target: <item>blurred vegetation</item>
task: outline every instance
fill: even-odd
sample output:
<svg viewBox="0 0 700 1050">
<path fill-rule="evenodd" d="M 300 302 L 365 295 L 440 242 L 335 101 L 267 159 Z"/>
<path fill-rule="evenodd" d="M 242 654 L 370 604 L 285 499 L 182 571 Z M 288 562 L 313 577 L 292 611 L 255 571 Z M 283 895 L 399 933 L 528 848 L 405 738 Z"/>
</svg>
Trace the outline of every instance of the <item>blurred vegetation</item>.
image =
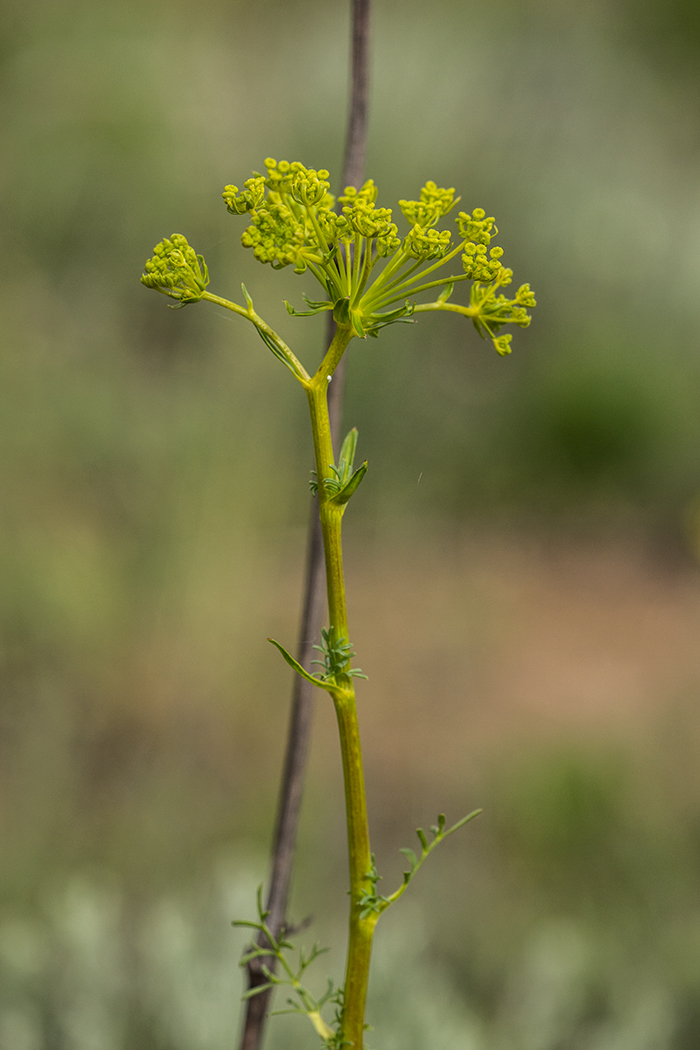
<svg viewBox="0 0 700 1050">
<path fill-rule="evenodd" d="M 167 2 L 0 1 L 1 299 L 0 396 L 0 1050 L 216 1050 L 232 1044 L 239 944 L 226 922 L 252 906 L 252 888 L 263 875 L 283 741 L 288 677 L 266 650 L 266 634 L 293 640 L 299 599 L 310 451 L 303 403 L 253 332 L 202 306 L 172 313 L 137 280 L 153 244 L 177 229 L 207 256 L 214 290 L 233 294 L 244 279 L 259 309 L 310 362 L 318 353 L 323 326 L 287 318 L 281 299 L 300 301 L 305 280 L 268 272 L 239 247 L 241 224 L 226 214 L 220 192 L 272 155 L 339 170 L 346 100 L 347 9 L 337 0 Z M 351 523 L 353 559 L 365 540 L 375 567 L 401 536 L 417 546 L 435 530 L 639 537 L 691 578 L 693 541 L 686 533 L 700 486 L 697 289 L 700 276 L 699 8 L 689 0 L 534 0 L 528 5 L 377 0 L 369 171 L 389 206 L 431 177 L 496 215 L 515 280 L 531 281 L 541 307 L 505 362 L 452 317 L 389 330 L 376 343 L 351 349 L 347 409 L 371 468 Z M 479 766 L 480 743 L 466 743 L 464 765 L 406 784 L 390 773 L 403 745 L 401 728 L 370 772 L 382 863 L 411 838 L 398 828 L 435 819 L 416 801 L 419 786 L 455 817 L 465 800 L 488 807 L 482 823 L 435 861 L 404 913 L 388 917 L 377 952 L 374 1016 L 379 1046 L 517 1050 L 694 1050 L 700 1043 L 698 789 L 693 706 L 698 683 L 689 683 L 689 705 L 668 709 L 643 743 L 631 724 L 628 741 L 509 742 Z M 320 935 L 335 939 L 345 868 L 333 745 L 323 712 L 305 819 L 295 910 L 316 912 Z M 309 1044 L 292 1020 L 272 1033 L 273 1047 Z M 438 656 L 461 667 L 464 640 Z M 468 611 L 479 639 L 479 607 Z"/>
</svg>

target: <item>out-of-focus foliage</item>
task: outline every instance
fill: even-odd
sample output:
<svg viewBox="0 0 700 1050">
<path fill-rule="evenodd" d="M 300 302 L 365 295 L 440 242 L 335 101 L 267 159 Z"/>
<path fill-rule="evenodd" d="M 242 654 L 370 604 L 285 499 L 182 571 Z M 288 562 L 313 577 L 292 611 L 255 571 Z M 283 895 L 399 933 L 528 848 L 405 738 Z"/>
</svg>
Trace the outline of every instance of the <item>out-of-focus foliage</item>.
<svg viewBox="0 0 700 1050">
<path fill-rule="evenodd" d="M 246 282 L 259 309 L 308 363 L 316 360 L 323 326 L 287 316 L 285 277 L 255 265 L 221 200 L 221 189 L 271 154 L 338 171 L 346 103 L 347 9 L 335 0 L 238 2 L 2 1 L 0 8 L 1 213 L 0 502 L 0 1048 L 7 1050 L 159 1047 L 179 1050 L 230 1045 L 237 946 L 224 924 L 246 910 L 269 837 L 289 685 L 263 638 L 294 636 L 311 460 L 302 400 L 290 379 L 241 321 L 200 310 L 171 311 L 137 281 L 151 245 L 179 229 L 204 253 L 225 294 Z M 508 230 L 508 260 L 538 290 L 539 316 L 506 362 L 451 317 L 390 330 L 350 351 L 347 420 L 358 426 L 370 467 L 348 531 L 373 539 L 371 564 L 381 579 L 382 538 L 410 519 L 423 539 L 437 518 L 492 531 L 526 522 L 562 535 L 570 524 L 652 534 L 663 548 L 679 542 L 700 488 L 698 326 L 699 263 L 697 7 L 688 0 L 495 2 L 377 2 L 369 171 L 389 200 L 411 198 L 427 178 L 464 188 L 463 207 L 482 203 Z M 410 830 L 444 805 L 449 815 L 483 803 L 486 814 L 416 882 L 414 910 L 389 916 L 377 954 L 376 1046 L 467 1046 L 476 1050 L 694 1050 L 700 1043 L 696 760 L 677 753 L 661 731 L 646 750 L 644 770 L 627 761 L 637 739 L 612 756 L 595 746 L 537 751 L 537 762 L 489 752 L 490 777 L 439 761 L 445 795 L 414 815 L 410 787 L 394 771 L 403 738 L 391 738 L 371 774 L 381 867 Z M 336 784 L 315 751 L 295 909 L 313 909 L 328 936 L 344 886 Z M 441 755 L 442 705 L 467 703 L 464 657 L 482 642 L 482 611 L 437 597 L 414 615 L 445 620 L 439 667 L 457 668 L 442 699 L 424 677 L 434 711 L 424 745 Z M 375 709 L 394 704 L 403 725 L 428 701 L 399 679 L 403 656 L 392 652 L 397 685 L 382 689 L 359 651 Z M 397 578 L 391 601 L 405 607 L 412 589 Z M 293 1046 L 294 1031 L 280 1027 L 279 1045 Z M 468 619 L 469 637 L 450 628 Z"/>
<path fill-rule="evenodd" d="M 667 1050 L 692 1050 L 700 1032 L 697 805 L 680 820 L 665 789 L 669 781 L 647 752 L 644 770 L 634 768 L 626 753 L 569 748 L 542 751 L 510 771 L 497 767 L 490 796 L 491 819 L 474 839 L 454 846 L 439 870 L 422 873 L 427 885 L 386 919 L 378 936 L 370 1008 L 378 1046 L 444 1050 L 459 1044 L 473 1050 L 556 1050 L 561 1047 Z M 112 876 L 90 873 L 48 883 L 38 908 L 9 911 L 0 925 L 0 1046 L 161 1047 L 173 1050 L 225 1050 L 239 1013 L 232 987 L 243 938 L 229 929 L 230 915 L 250 915 L 257 880 L 264 869 L 264 858 L 239 847 L 202 869 L 195 887 L 133 896 Z M 294 1017 L 272 1021 L 270 1047 L 308 1047 L 306 1024 Z M 324 972 L 341 966 L 341 952 L 336 950 L 309 980 L 324 991 Z M 340 931 L 325 921 L 323 933 L 336 939 Z"/>
<path fill-rule="evenodd" d="M 680 74 L 693 76 L 697 74 L 697 65 L 700 54 L 700 11 L 694 0 L 668 0 L 668 4 L 656 0 L 641 0 L 637 3 L 625 0 L 620 4 L 618 27 L 621 33 L 642 48 L 646 58 L 651 62 L 659 63 L 666 75 L 675 78 Z"/>
</svg>

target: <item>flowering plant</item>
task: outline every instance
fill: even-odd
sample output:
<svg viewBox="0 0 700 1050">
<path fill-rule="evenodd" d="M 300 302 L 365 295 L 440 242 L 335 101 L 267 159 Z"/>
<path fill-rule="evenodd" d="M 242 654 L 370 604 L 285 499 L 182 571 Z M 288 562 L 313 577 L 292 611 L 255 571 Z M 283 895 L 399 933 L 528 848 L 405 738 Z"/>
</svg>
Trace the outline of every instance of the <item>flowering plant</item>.
<svg viewBox="0 0 700 1050">
<path fill-rule="evenodd" d="M 346 1045 L 362 1050 L 365 1007 L 373 934 L 379 916 L 402 895 L 415 873 L 435 846 L 481 811 L 475 811 L 448 828 L 441 814 L 430 839 L 421 828 L 417 832 L 421 852 L 403 850 L 409 865 L 399 889 L 386 896 L 377 893 L 379 877 L 370 845 L 354 681 L 367 676 L 352 666 L 353 648 L 349 638 L 340 526 L 348 503 L 367 473 L 367 463 L 354 467 L 358 431 L 350 430 L 335 460 L 328 411 L 328 386 L 352 338 L 376 337 L 385 326 L 414 320 L 422 312 L 448 311 L 468 317 L 483 338 L 489 338 L 500 355 L 510 354 L 511 333 L 499 334 L 507 324 L 526 328 L 536 299 L 526 283 L 510 299 L 501 291 L 512 283 L 512 271 L 502 264 L 503 249 L 491 244 L 498 231 L 494 219 L 479 208 L 456 213 L 457 238 L 438 225 L 460 202 L 454 191 L 426 182 L 419 199 L 398 201 L 409 230 L 401 237 L 389 208 L 376 207 L 377 189 L 370 179 L 359 189 L 349 186 L 337 200 L 331 195 L 328 171 L 268 158 L 265 175 L 255 174 L 240 188 L 229 184 L 222 193 L 230 213 L 250 217 L 241 239 L 258 260 L 280 270 L 291 265 L 298 274 L 310 271 L 322 286 L 323 300 L 306 300 L 307 310 L 297 310 L 287 301 L 287 311 L 294 317 L 332 312 L 336 331 L 320 366 L 311 375 L 282 338 L 256 313 L 249 291 L 242 285 L 245 306 L 210 293 L 207 264 L 179 233 L 157 245 L 140 280 L 183 306 L 206 299 L 251 321 L 269 350 L 291 371 L 305 391 L 309 405 L 315 456 L 315 480 L 311 489 L 317 497 L 325 555 L 329 624 L 321 635 L 319 672 L 305 668 L 278 642 L 270 639 L 290 666 L 308 682 L 330 694 L 336 710 L 343 763 L 349 855 L 350 909 L 346 974 L 343 987 L 330 986 L 317 1000 L 302 983 L 304 972 L 319 952 L 300 953 L 298 966 L 291 963 L 292 946 L 285 935 L 270 928 L 260 894 L 257 921 L 242 924 L 258 930 L 258 940 L 242 960 L 261 959 L 265 981 L 250 989 L 248 996 L 259 994 L 277 984 L 290 984 L 295 994 L 291 1008 L 307 1015 L 326 1046 L 339 1050 Z M 458 283 L 471 281 L 468 306 L 450 301 Z M 325 1021 L 321 1010 L 328 1001 L 336 1004 L 334 1023 Z M 459 255 L 463 271 L 438 273 Z M 420 301 L 417 297 L 440 290 L 434 301 Z"/>
</svg>

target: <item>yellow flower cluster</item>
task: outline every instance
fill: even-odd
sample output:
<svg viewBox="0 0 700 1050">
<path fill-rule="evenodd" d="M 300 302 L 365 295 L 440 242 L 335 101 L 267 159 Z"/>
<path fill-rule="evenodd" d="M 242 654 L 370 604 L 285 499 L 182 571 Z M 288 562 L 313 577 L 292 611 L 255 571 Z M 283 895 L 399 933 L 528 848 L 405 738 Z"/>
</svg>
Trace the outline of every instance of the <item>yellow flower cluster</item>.
<svg viewBox="0 0 700 1050">
<path fill-rule="evenodd" d="M 332 310 L 337 324 L 351 328 L 358 337 L 375 336 L 386 325 L 411 319 L 425 311 L 449 310 L 470 318 L 481 335 L 492 340 L 499 354 L 510 353 L 510 335 L 498 333 L 505 323 L 525 327 L 531 320 L 526 310 L 536 304 L 529 285 L 522 285 L 512 300 L 499 291 L 512 282 L 512 271 L 502 264 L 503 249 L 491 243 L 498 232 L 494 218 L 480 208 L 459 212 L 455 220 L 459 236 L 454 244 L 451 230 L 438 228 L 438 224 L 460 201 L 453 188 L 444 188 L 429 180 L 420 190 L 419 200 L 399 200 L 399 207 L 410 228 L 402 238 L 389 208 L 377 206 L 377 188 L 371 179 L 360 188 L 349 187 L 336 199 L 330 192 L 329 171 L 305 167 L 302 163 L 267 158 L 265 174 L 255 173 L 240 188 L 227 184 L 222 195 L 231 214 L 249 216 L 249 224 L 242 234 L 242 245 L 253 250 L 256 259 L 277 269 L 292 265 L 297 274 L 310 270 L 324 289 L 324 298 L 317 302 L 307 300 L 308 310 L 298 311 L 287 302 L 288 312 L 297 316 Z M 202 299 L 209 280 L 206 265 L 181 235 L 174 235 L 157 246 L 141 280 L 184 304 Z M 455 288 L 464 280 L 473 281 L 468 307 L 449 301 Z M 438 271 L 459 256 L 463 272 Z M 437 300 L 425 303 L 415 297 L 434 288 Z"/>
<path fill-rule="evenodd" d="M 161 290 L 169 290 L 171 296 L 180 300 L 183 304 L 200 301 L 209 282 L 208 270 L 203 256 L 197 254 L 182 234 L 173 234 L 170 239 L 165 239 L 154 247 L 154 256 L 146 262 L 141 281 L 145 286 Z"/>
</svg>

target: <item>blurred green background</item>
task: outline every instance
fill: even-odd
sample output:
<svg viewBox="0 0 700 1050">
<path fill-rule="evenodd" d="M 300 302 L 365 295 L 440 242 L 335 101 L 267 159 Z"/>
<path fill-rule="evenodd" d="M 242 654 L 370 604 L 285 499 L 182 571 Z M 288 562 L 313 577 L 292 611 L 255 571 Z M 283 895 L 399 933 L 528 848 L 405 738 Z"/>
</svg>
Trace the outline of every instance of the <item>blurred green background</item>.
<svg viewBox="0 0 700 1050">
<path fill-rule="evenodd" d="M 369 1045 L 395 1050 L 695 1050 L 700 1044 L 700 646 L 700 366 L 697 317 L 700 269 L 700 9 L 694 0 L 375 1 L 371 127 L 367 169 L 390 207 L 431 178 L 496 216 L 516 283 L 531 282 L 540 304 L 509 359 L 499 359 L 469 326 L 448 315 L 394 328 L 351 350 L 346 412 L 371 469 L 346 521 L 353 639 L 370 682 L 360 689 L 372 824 L 384 888 L 397 880 L 413 827 L 484 805 L 485 815 L 445 845 L 378 931 Z M 289 319 L 281 299 L 300 303 L 305 279 L 261 267 L 238 243 L 244 222 L 225 214 L 222 185 L 243 180 L 271 154 L 339 172 L 347 101 L 348 4 L 339 0 L 114 1 L 0 2 L 1 266 L 0 446 L 0 1050 L 218 1050 L 236 1045 L 241 938 L 228 921 L 252 915 L 255 885 L 265 877 L 291 677 L 264 640 L 269 633 L 293 645 L 300 599 L 311 453 L 303 397 L 256 336 L 235 318 L 203 306 L 175 312 L 137 283 L 145 259 L 162 236 L 181 231 L 208 258 L 214 291 L 235 297 L 241 280 L 307 364 L 318 358 L 323 322 Z M 345 895 L 341 783 L 332 712 L 319 701 L 292 911 L 296 920 L 314 912 L 313 937 L 335 946 L 317 967 L 341 977 Z M 271 1050 L 315 1044 L 302 1019 L 274 1019 Z"/>
</svg>

